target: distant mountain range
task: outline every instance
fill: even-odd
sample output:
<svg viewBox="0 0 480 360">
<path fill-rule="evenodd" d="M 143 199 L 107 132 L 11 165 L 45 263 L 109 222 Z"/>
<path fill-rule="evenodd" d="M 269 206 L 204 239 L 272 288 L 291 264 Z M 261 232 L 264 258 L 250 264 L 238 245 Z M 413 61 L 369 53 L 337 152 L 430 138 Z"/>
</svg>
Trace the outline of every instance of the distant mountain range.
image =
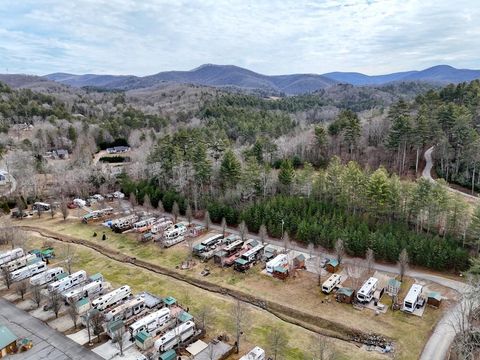
<svg viewBox="0 0 480 360">
<path fill-rule="evenodd" d="M 139 77 L 131 75 L 99 75 L 93 74 L 77 75 L 65 73 L 55 73 L 44 76 L 50 80 L 75 87 L 94 87 L 106 89 L 114 89 L 127 90 L 153 87 L 166 82 L 204 85 L 218 87 L 237 87 L 247 89 L 258 89 L 291 95 L 306 93 L 326 88 L 339 83 L 345 83 L 358 86 L 369 85 L 382 85 L 394 82 L 405 82 L 416 81 L 440 84 L 455 83 L 474 80 L 480 78 L 480 70 L 459 69 L 446 65 L 435 66 L 421 71 L 410 71 L 371 76 L 360 73 L 348 72 L 333 72 L 320 75 L 316 74 L 299 74 L 270 76 L 257 73 L 237 66 L 206 64 L 189 71 L 175 71 L 161 72 L 154 75 Z"/>
</svg>

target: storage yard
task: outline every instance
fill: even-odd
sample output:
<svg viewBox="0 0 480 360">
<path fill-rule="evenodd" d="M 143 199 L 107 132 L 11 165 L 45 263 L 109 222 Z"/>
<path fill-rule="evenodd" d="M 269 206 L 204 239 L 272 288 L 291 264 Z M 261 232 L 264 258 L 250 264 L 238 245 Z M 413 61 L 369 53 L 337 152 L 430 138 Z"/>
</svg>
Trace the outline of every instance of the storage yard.
<svg viewBox="0 0 480 360">
<path fill-rule="evenodd" d="M 308 353 L 309 343 L 316 332 L 329 337 L 333 348 L 340 358 L 349 358 L 350 348 L 360 346 L 365 350 L 359 358 L 383 358 L 392 356 L 399 347 L 407 357 L 419 353 L 431 330 L 442 313 L 442 309 L 455 301 L 455 293 L 434 283 L 417 282 L 407 277 L 396 290 L 388 286 L 398 281 L 395 275 L 386 273 L 360 274 L 329 259 L 267 243 L 246 235 L 212 230 L 167 216 L 123 214 L 108 209 L 108 215 L 94 216 L 91 212 L 104 213 L 80 206 L 68 220 L 46 217 L 25 219 L 15 225 L 22 226 L 28 236 L 26 243 L 31 248 L 39 248 L 46 241 L 61 249 L 67 246 L 60 241 L 76 242 L 72 264 L 75 271 L 70 277 L 63 277 L 48 285 L 44 292 L 44 300 L 51 300 L 50 292 L 59 284 L 74 283 L 62 291 L 67 304 L 62 306 L 64 322 L 46 315 L 32 308 L 31 313 L 41 317 L 86 347 L 96 348 L 108 358 L 116 357 L 120 347 L 114 343 L 120 332 L 125 341 L 125 351 L 136 354 L 161 356 L 174 348 L 183 355 L 189 345 L 201 338 L 207 342 L 220 337 L 233 347 L 234 341 L 231 316 L 232 298 L 239 298 L 247 304 L 255 319 L 251 332 L 242 341 L 239 355 L 231 355 L 233 360 L 257 345 L 266 347 L 269 329 L 275 322 L 285 328 L 294 341 L 288 344 L 289 359 L 301 359 Z M 79 327 L 88 325 L 101 312 L 103 321 L 99 345 L 89 337 L 85 328 L 75 332 L 68 324 L 69 307 L 79 308 Z M 216 314 L 205 326 L 201 320 L 205 305 L 214 302 Z M 426 307 L 431 293 L 440 294 L 435 297 L 444 301 L 442 308 Z M 18 307 L 29 308 L 24 301 L 20 301 L 10 292 L 6 297 L 16 302 Z M 57 258 L 50 260 L 48 272 L 55 272 Z M 76 274 L 81 276 L 79 281 L 70 278 Z M 156 305 L 148 307 L 145 298 Z M 142 320 L 154 324 L 149 328 Z M 378 329 L 373 334 L 368 329 Z"/>
</svg>

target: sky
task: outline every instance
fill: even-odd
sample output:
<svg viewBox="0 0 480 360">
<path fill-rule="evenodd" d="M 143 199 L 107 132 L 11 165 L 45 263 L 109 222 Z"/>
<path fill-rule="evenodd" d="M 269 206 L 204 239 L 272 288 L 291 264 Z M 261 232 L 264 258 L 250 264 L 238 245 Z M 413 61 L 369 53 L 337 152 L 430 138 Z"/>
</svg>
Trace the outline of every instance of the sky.
<svg viewBox="0 0 480 360">
<path fill-rule="evenodd" d="M 170 70 L 189 70 L 206 63 L 239 65 L 264 74 L 323 73 L 334 71 L 356 71 L 368 74 L 380 74 L 408 70 L 420 70 L 437 64 L 447 64 L 461 68 L 480 69 L 480 6 L 477 0 L 348 0 L 344 1 L 284 0 L 180 0 L 176 1 L 152 0 L 0 0 L 0 73 L 22 73 L 42 75 L 55 72 L 147 75 Z"/>
</svg>

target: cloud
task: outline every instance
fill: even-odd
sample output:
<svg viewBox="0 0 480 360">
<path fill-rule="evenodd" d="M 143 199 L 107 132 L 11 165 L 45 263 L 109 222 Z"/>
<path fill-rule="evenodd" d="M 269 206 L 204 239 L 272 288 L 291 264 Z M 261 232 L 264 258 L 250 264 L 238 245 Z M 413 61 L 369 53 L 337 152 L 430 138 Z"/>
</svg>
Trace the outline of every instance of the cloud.
<svg viewBox="0 0 480 360">
<path fill-rule="evenodd" d="M 0 10 L 0 71 L 42 74 L 53 72 L 130 74 L 144 75 L 172 69 L 187 70 L 204 63 L 234 64 L 267 74 L 277 74 L 303 72 L 359 71 L 373 74 L 404 70 L 419 69 L 445 62 L 458 67 L 480 68 L 480 61 L 477 50 L 480 46 L 480 25 L 476 20 L 480 15 L 480 9 L 475 0 L 459 0 L 454 3 L 447 0 L 350 0 L 343 1 L 285 0 L 223 0 L 188 1 L 80 0 L 76 1 L 46 0 L 42 1 L 28 0 L 19 1 L 3 0 Z"/>
</svg>

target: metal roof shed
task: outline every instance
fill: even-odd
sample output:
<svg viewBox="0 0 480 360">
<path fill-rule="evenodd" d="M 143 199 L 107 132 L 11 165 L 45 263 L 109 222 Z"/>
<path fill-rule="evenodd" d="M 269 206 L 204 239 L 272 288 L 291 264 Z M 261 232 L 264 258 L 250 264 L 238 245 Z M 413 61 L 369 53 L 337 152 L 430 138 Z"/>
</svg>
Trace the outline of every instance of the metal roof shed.
<svg viewBox="0 0 480 360">
<path fill-rule="evenodd" d="M 193 316 L 187 312 L 185 311 L 184 311 L 178 315 L 178 320 L 183 323 L 184 323 L 193 319 Z"/>
<path fill-rule="evenodd" d="M 18 338 L 10 329 L 3 325 L 1 325 L 0 328 L 0 351 L 4 349 L 13 343 L 17 341 Z"/>
<path fill-rule="evenodd" d="M 172 349 L 164 353 L 159 356 L 159 360 L 175 360 L 177 355 L 175 351 L 175 350 Z"/>
<path fill-rule="evenodd" d="M 165 298 L 164 297 L 163 302 L 166 304 L 164 305 L 170 306 L 174 305 L 178 302 L 177 301 L 174 297 L 169 296 Z"/>
</svg>

